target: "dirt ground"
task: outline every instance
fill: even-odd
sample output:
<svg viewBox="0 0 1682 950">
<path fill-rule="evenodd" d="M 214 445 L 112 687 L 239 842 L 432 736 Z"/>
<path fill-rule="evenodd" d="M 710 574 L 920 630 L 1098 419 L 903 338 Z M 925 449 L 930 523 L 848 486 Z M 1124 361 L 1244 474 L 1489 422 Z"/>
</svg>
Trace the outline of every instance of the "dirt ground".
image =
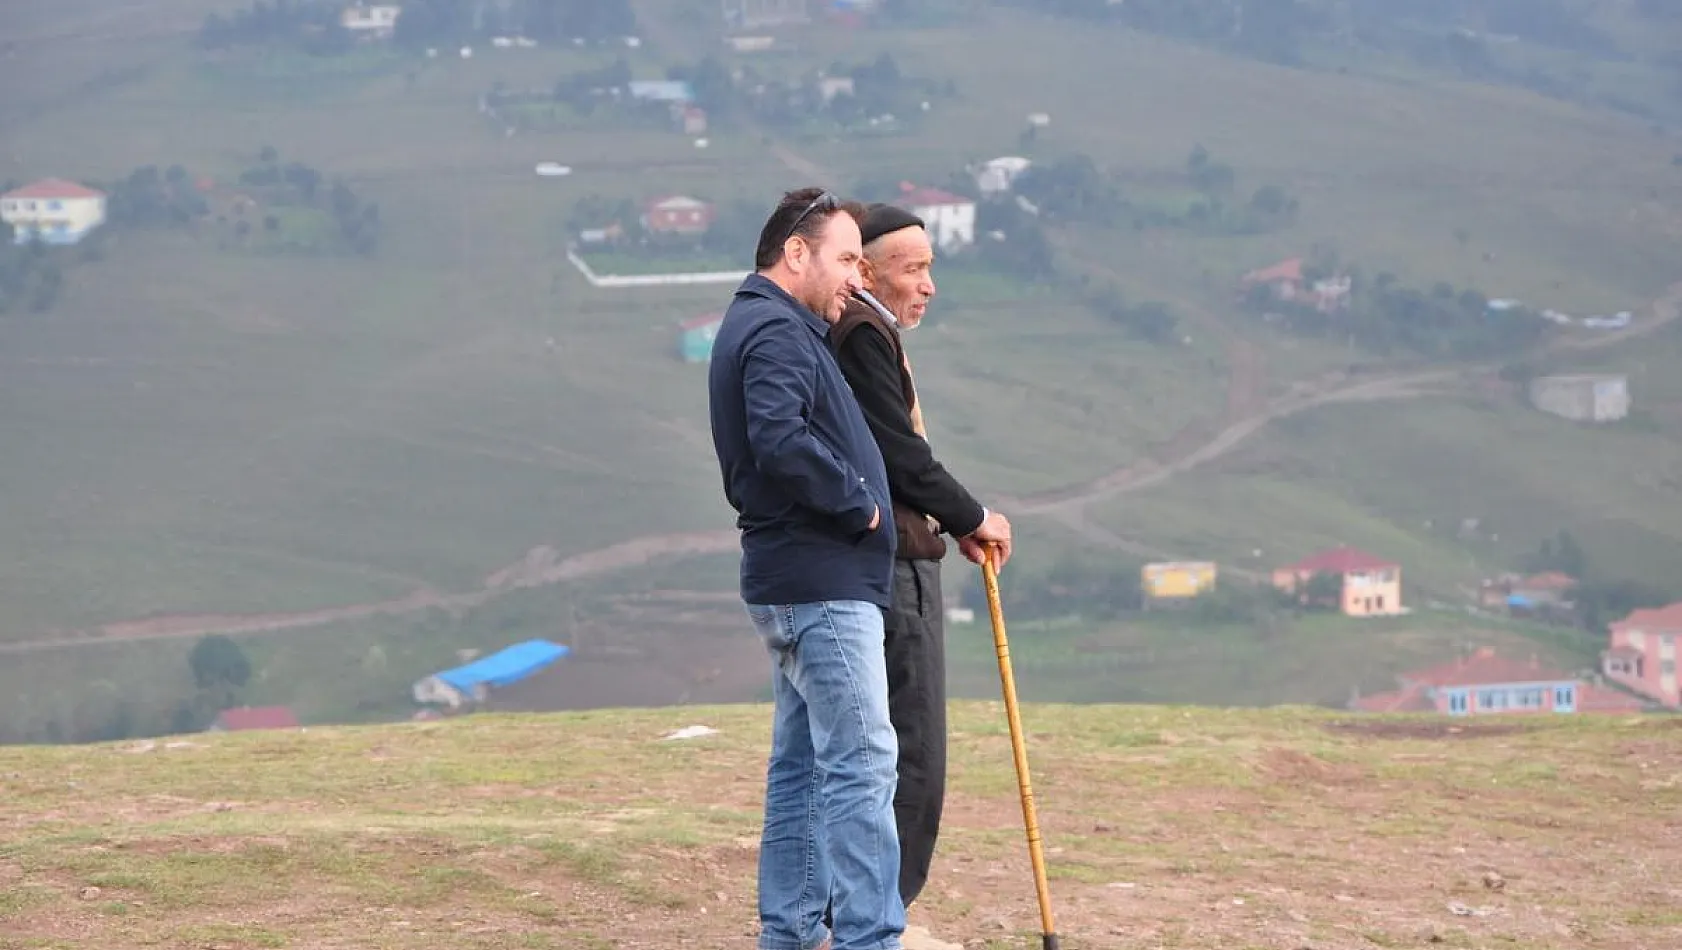
<svg viewBox="0 0 1682 950">
<path fill-rule="evenodd" d="M 539 716 L 479 715 L 439 723 L 219 736 L 77 748 L 0 748 L 0 947 L 385 948 L 627 948 L 751 948 L 766 709 L 737 706 Z M 1655 950 L 1682 946 L 1682 732 L 1671 719 L 1581 717 L 1489 724 L 1292 712 L 1225 712 L 1149 707 L 1029 707 L 1024 712 L 1057 926 L 1070 950 L 1425 947 Z M 954 706 L 951 791 L 934 880 L 911 916 L 940 938 L 980 949 L 1038 946 L 1038 916 L 1000 704 Z M 696 722 L 719 732 L 687 741 L 662 737 Z"/>
</svg>

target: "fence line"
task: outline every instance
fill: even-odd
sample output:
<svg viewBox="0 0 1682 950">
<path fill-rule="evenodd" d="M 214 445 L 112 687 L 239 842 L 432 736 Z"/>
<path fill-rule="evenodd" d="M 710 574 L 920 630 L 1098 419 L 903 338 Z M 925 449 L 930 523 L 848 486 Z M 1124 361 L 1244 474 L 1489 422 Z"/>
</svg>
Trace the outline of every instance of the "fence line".
<svg viewBox="0 0 1682 950">
<path fill-rule="evenodd" d="M 597 275 L 572 247 L 566 251 L 568 259 L 594 288 L 616 288 L 739 283 L 749 275 L 749 271 L 732 271 L 629 275 Z"/>
</svg>

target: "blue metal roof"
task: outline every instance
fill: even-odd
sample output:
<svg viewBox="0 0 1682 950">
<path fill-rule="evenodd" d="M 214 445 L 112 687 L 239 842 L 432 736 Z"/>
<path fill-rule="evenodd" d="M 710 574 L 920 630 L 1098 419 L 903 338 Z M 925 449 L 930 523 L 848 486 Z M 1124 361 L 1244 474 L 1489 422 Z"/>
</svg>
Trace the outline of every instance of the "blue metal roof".
<svg viewBox="0 0 1682 950">
<path fill-rule="evenodd" d="M 546 640 L 536 639 L 516 644 L 462 666 L 437 673 L 438 679 L 463 692 L 470 692 L 480 685 L 503 686 L 522 680 L 571 653 L 569 648 Z"/>
</svg>

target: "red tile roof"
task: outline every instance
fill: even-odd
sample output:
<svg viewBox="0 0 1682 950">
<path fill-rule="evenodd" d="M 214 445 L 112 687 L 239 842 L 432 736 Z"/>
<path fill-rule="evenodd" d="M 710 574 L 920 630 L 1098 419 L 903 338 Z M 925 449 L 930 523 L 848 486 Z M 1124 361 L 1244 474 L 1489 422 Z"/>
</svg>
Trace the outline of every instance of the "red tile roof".
<svg viewBox="0 0 1682 950">
<path fill-rule="evenodd" d="M 1578 587 L 1578 581 L 1569 575 L 1556 571 L 1549 571 L 1520 579 L 1515 585 L 1519 588 L 1537 590 L 1564 590 Z"/>
<path fill-rule="evenodd" d="M 1682 601 L 1658 608 L 1640 609 L 1634 611 L 1622 620 L 1610 625 L 1612 629 L 1641 629 L 1652 628 L 1664 630 L 1675 630 L 1682 629 Z"/>
<path fill-rule="evenodd" d="M 1300 573 L 1311 573 L 1328 572 L 1338 574 L 1397 568 L 1399 564 L 1350 547 L 1340 547 L 1313 555 L 1285 568 Z"/>
<path fill-rule="evenodd" d="M 218 716 L 216 722 L 228 731 L 298 728 L 300 724 L 295 715 L 287 706 L 270 706 L 268 707 L 242 707 L 224 710 Z"/>
<path fill-rule="evenodd" d="M 1418 712 L 1436 711 L 1437 707 L 1433 699 L 1426 694 L 1428 687 L 1416 683 L 1401 690 L 1375 694 L 1357 699 L 1354 706 L 1357 710 L 1376 713 Z"/>
<path fill-rule="evenodd" d="M 1252 271 L 1243 277 L 1244 282 L 1274 283 L 1280 281 L 1299 282 L 1303 281 L 1302 258 L 1292 258 L 1268 267 Z"/>
<path fill-rule="evenodd" d="M 711 209 L 711 204 L 703 200 L 685 195 L 675 194 L 653 198 L 644 203 L 644 211 L 685 209 L 690 210 Z"/>
<path fill-rule="evenodd" d="M 974 203 L 971 199 L 931 187 L 920 187 L 908 182 L 902 182 L 900 186 L 901 191 L 900 204 L 911 206 L 961 205 Z"/>
<path fill-rule="evenodd" d="M 54 199 L 93 198 L 104 197 L 104 193 L 67 180 L 52 178 L 37 181 L 1 195 L 5 199 Z"/>
<path fill-rule="evenodd" d="M 1556 669 L 1542 665 L 1534 654 L 1527 662 L 1498 656 L 1493 649 L 1485 647 L 1470 656 L 1445 664 L 1403 674 L 1400 678 L 1406 683 L 1435 687 L 1493 686 L 1515 683 L 1552 682 L 1574 679 L 1570 675 Z"/>
</svg>

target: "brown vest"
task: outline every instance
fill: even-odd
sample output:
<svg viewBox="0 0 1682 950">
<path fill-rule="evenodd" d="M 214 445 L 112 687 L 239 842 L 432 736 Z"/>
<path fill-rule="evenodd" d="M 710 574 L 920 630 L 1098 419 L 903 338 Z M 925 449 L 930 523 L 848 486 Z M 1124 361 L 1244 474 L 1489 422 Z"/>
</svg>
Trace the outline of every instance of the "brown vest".
<svg viewBox="0 0 1682 950">
<path fill-rule="evenodd" d="M 830 346 L 838 351 L 847 337 L 861 327 L 868 327 L 889 341 L 899 362 L 902 391 L 910 410 L 913 427 L 919 436 L 926 436 L 909 361 L 904 350 L 899 329 L 892 325 L 873 307 L 859 299 L 851 299 L 841 317 L 829 332 Z M 933 519 L 894 500 L 891 508 L 896 525 L 897 545 L 896 556 L 902 560 L 943 558 L 948 550 L 946 542 L 940 535 L 939 525 Z"/>
</svg>

